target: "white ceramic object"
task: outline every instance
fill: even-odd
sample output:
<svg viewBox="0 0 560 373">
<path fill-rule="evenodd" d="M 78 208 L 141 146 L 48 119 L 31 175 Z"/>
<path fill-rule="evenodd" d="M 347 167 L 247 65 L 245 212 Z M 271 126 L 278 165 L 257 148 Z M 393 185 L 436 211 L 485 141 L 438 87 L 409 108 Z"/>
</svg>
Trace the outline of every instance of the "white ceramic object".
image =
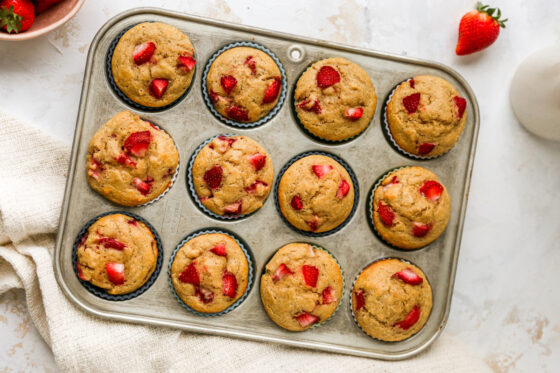
<svg viewBox="0 0 560 373">
<path fill-rule="evenodd" d="M 527 57 L 519 66 L 512 80 L 510 90 L 510 100 L 514 113 L 521 124 L 528 130 L 538 136 L 551 140 L 560 141 L 560 43 L 537 51 Z"/>
</svg>

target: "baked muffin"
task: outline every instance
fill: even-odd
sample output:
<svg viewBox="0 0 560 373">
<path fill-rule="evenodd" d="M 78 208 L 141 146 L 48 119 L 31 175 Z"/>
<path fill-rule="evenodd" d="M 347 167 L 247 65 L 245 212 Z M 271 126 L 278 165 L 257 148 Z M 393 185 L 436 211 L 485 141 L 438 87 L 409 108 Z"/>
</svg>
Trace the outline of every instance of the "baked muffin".
<svg viewBox="0 0 560 373">
<path fill-rule="evenodd" d="M 158 248 L 153 232 L 144 223 L 133 218 L 122 214 L 112 214 L 100 218 L 91 225 L 82 237 L 77 249 L 77 260 L 76 265 L 79 278 L 103 289 L 108 293 L 114 295 L 131 293 L 144 285 L 153 274 L 157 264 Z"/>
<path fill-rule="evenodd" d="M 400 84 L 395 90 L 387 105 L 386 112 L 390 134 L 401 149 L 408 153 L 424 157 L 441 155 L 445 153 L 455 145 L 464 129 L 467 116 L 465 112 L 467 103 L 449 82 L 439 77 L 428 75 L 423 75 L 412 78 Z"/>
<path fill-rule="evenodd" d="M 194 49 L 188 37 L 175 27 L 160 22 L 145 22 L 137 25 L 125 32 L 118 42 L 114 50 L 111 62 L 113 80 L 122 93 L 135 103 L 148 107 L 157 108 L 171 104 L 183 95 L 190 85 L 193 79 L 196 61 L 193 57 Z"/>
<path fill-rule="evenodd" d="M 241 248 L 231 236 L 221 233 L 206 233 L 193 238 L 186 242 L 177 252 L 173 260 L 171 268 L 171 279 L 175 292 L 186 305 L 196 311 L 203 313 L 217 313 L 225 310 L 242 297 L 248 287 L 249 265 L 245 254 Z"/>
<path fill-rule="evenodd" d="M 278 188 L 278 204 L 283 215 L 289 223 L 299 230 L 317 233 L 329 231 L 337 227 L 345 221 L 351 214 L 354 202 L 354 186 L 348 171 L 334 159 L 325 155 L 309 155 L 298 160 L 288 167 L 282 176 Z"/>
<path fill-rule="evenodd" d="M 88 181 L 91 187 L 106 198 L 118 204 L 126 206 L 135 206 L 147 203 L 160 195 L 170 187 L 178 165 L 179 159 L 178 152 L 171 137 L 164 131 L 157 128 L 147 121 L 142 120 L 139 116 L 128 111 L 124 111 L 117 114 L 100 128 L 91 140 L 88 149 L 86 168 Z"/>
<path fill-rule="evenodd" d="M 373 84 L 366 71 L 354 63 L 344 58 L 329 58 L 315 63 L 302 74 L 297 83 L 295 91 L 295 99 L 296 111 L 299 121 L 311 134 L 322 139 L 333 141 L 342 141 L 356 136 L 361 133 L 367 128 L 375 113 L 377 98 Z"/>
<path fill-rule="evenodd" d="M 234 47 L 223 52 L 213 61 L 208 72 L 206 84 L 209 96 L 215 109 L 223 116 L 238 122 L 255 122 L 267 115 L 276 106 L 282 87 L 282 81 L 280 69 L 272 58 L 266 53 L 255 48 L 247 47 Z"/>
<path fill-rule="evenodd" d="M 261 298 L 265 309 L 270 318 L 282 328 L 293 331 L 303 331 L 316 324 L 326 321 L 336 310 L 341 299 L 343 290 L 343 280 L 341 271 L 335 259 L 327 252 L 305 243 L 291 243 L 280 248 L 266 265 L 265 270 L 261 278 Z"/>
<path fill-rule="evenodd" d="M 215 138 L 200 150 L 195 159 L 192 168 L 192 181 L 199 201 L 208 209 L 218 215 L 236 216 L 252 213 L 261 207 L 266 199 L 271 189 L 274 175 L 273 164 L 266 150 L 248 136 L 225 136 L 221 135 Z"/>
<path fill-rule="evenodd" d="M 363 330 L 371 337 L 385 341 L 400 341 L 410 337 L 420 331 L 428 319 L 432 308 L 432 290 L 425 275 L 418 267 L 398 259 L 384 259 L 371 264 L 362 271 L 353 285 L 352 296 L 352 310 L 355 320 Z"/>
<path fill-rule="evenodd" d="M 422 167 L 407 167 L 389 173 L 375 190 L 373 195 L 372 216 L 374 227 L 383 240 L 394 246 L 404 249 L 416 249 L 427 245 L 437 239 L 445 229 L 450 217 L 450 198 L 446 189 L 439 181 L 434 173 Z"/>
</svg>

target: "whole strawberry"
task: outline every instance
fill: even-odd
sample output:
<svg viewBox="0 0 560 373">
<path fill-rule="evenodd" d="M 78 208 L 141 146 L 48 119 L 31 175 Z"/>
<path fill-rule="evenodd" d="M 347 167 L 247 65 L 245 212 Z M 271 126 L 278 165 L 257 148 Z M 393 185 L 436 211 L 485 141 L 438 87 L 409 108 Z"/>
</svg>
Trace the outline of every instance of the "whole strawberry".
<svg viewBox="0 0 560 373">
<path fill-rule="evenodd" d="M 29 0 L 2 0 L 0 3 L 0 26 L 9 33 L 17 33 L 26 31 L 32 26 L 35 18 L 34 7 L 33 3 Z"/>
<path fill-rule="evenodd" d="M 487 5 L 483 5 L 478 1 L 477 9 L 466 13 L 461 19 L 459 27 L 459 33 L 456 51 L 456 55 L 465 55 L 480 51 L 491 45 L 499 37 L 500 28 L 506 28 L 505 23 L 508 19 L 500 20 L 501 14 L 500 9 L 495 8 L 491 8 Z"/>
</svg>

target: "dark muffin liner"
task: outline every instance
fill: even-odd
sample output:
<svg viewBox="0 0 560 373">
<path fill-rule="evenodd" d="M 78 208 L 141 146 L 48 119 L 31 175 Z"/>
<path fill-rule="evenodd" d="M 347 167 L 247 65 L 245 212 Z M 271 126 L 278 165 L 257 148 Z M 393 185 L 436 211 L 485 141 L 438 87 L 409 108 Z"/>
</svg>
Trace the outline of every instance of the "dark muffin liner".
<svg viewBox="0 0 560 373">
<path fill-rule="evenodd" d="M 349 306 L 353 321 L 358 328 L 368 337 L 376 341 L 384 343 L 392 344 L 402 342 L 407 340 L 413 337 L 421 331 L 425 325 L 416 333 L 402 340 L 396 341 L 387 341 L 380 339 L 374 337 L 368 334 L 361 326 L 356 319 L 353 306 L 353 299 L 354 287 L 357 280 L 364 270 L 373 264 L 380 261 L 391 259 L 396 259 L 403 262 L 414 266 L 418 268 L 423 272 L 427 282 L 431 288 L 431 284 L 426 274 L 420 267 L 413 263 L 407 260 L 397 257 L 383 257 L 372 261 L 361 269 L 355 277 L 352 283 L 350 290 L 349 302 Z M 433 302 L 433 290 L 432 292 L 432 304 Z M 425 321 L 428 322 L 429 318 Z M 431 315 L 431 309 L 430 311 L 430 317 Z"/>
<path fill-rule="evenodd" d="M 277 324 L 271 319 L 270 320 L 276 325 L 287 331 L 297 333 L 304 332 L 313 329 L 326 323 L 333 318 L 339 309 L 341 304 L 343 303 L 345 287 L 344 273 L 342 267 L 336 257 L 328 250 L 323 247 L 313 243 L 309 242 L 292 242 L 295 243 L 302 243 L 311 245 L 315 249 L 323 251 L 330 255 L 335 261 L 340 271 L 342 279 L 342 292 L 336 308 L 328 318 L 320 322 L 314 324 L 307 329 L 300 331 L 291 331 L 283 328 Z M 268 259 L 265 263 L 262 269 L 261 274 L 261 278 L 266 272 L 266 266 L 274 256 L 280 249 L 289 244 L 285 244 L 280 248 L 275 251 Z M 261 297 L 260 296 L 261 304 L 265 308 Z M 265 312 L 268 317 L 268 314 L 265 310 Z"/>
<path fill-rule="evenodd" d="M 214 136 L 207 139 L 196 148 L 191 157 L 188 164 L 186 179 L 187 186 L 190 195 L 192 199 L 195 203 L 199 209 L 207 215 L 215 219 L 226 221 L 232 221 L 242 219 L 250 216 L 254 214 L 260 210 L 260 208 L 248 214 L 234 215 L 219 215 L 210 210 L 205 206 L 201 202 L 197 194 L 194 186 L 192 169 L 195 161 L 200 151 L 214 139 L 217 137 L 222 136 L 228 137 L 235 136 L 239 136 L 241 135 L 229 134 L 220 134 Z M 263 206 L 268 198 L 268 197 L 263 201 Z"/>
<path fill-rule="evenodd" d="M 124 301 L 132 299 L 140 295 L 149 289 L 156 280 L 161 270 L 163 259 L 163 247 L 159 235 L 153 226 L 145 219 L 135 214 L 124 211 L 113 211 L 98 215 L 87 222 L 78 234 L 74 242 L 72 253 L 72 263 L 75 274 L 80 283 L 92 294 L 100 298 L 111 301 Z M 155 238 L 158 249 L 158 253 L 156 267 L 154 271 L 146 283 L 136 290 L 130 293 L 125 294 L 113 295 L 106 292 L 107 291 L 79 278 L 77 267 L 77 250 L 83 236 L 87 231 L 91 225 L 101 218 L 110 215 L 114 215 L 116 214 L 120 214 L 128 216 L 145 224 L 150 230 Z"/>
<path fill-rule="evenodd" d="M 180 305 L 195 315 L 207 317 L 220 316 L 227 314 L 243 303 L 252 289 L 254 282 L 254 272 L 255 274 L 253 255 L 245 241 L 234 233 L 230 231 L 219 228 L 209 228 L 196 231 L 187 236 L 176 246 L 171 255 L 168 266 L 168 281 L 171 292 Z M 242 296 L 225 310 L 215 313 L 205 313 L 197 311 L 187 305 L 177 294 L 172 281 L 171 270 L 176 254 L 183 245 L 193 238 L 206 234 L 211 234 L 214 233 L 219 233 L 224 234 L 232 238 L 237 243 L 244 253 L 248 263 L 248 281 L 246 289 Z"/>
<path fill-rule="evenodd" d="M 401 148 L 397 143 L 392 134 L 390 130 L 387 114 L 387 107 L 389 102 L 400 84 L 409 81 L 413 78 L 409 78 L 400 82 L 396 85 L 393 88 L 386 98 L 384 102 L 382 110 L 383 116 L 382 131 L 386 139 L 392 148 L 402 155 L 415 160 L 429 160 L 438 158 L 442 156 L 448 152 L 451 148 L 446 152 L 442 154 L 434 156 L 422 156 L 410 153 Z"/>
<path fill-rule="evenodd" d="M 324 237 L 336 233 L 346 226 L 355 214 L 359 200 L 359 188 L 358 181 L 353 171 L 347 162 L 346 162 L 339 157 L 331 153 L 320 151 L 308 151 L 295 156 L 286 163 L 280 171 L 277 177 L 274 185 L 275 205 L 278 212 L 284 223 L 297 233 L 310 237 Z M 350 176 L 354 189 L 354 200 L 352 210 L 346 219 L 338 226 L 328 231 L 317 233 L 314 232 L 301 230 L 292 225 L 284 216 L 279 205 L 278 192 L 279 184 L 286 170 L 297 161 L 309 155 L 321 155 L 330 157 L 342 165 L 346 170 Z"/>
<path fill-rule="evenodd" d="M 272 51 L 260 44 L 254 42 L 238 41 L 227 45 L 221 48 L 212 55 L 206 64 L 202 74 L 201 83 L 202 93 L 205 104 L 213 115 L 222 122 L 233 127 L 245 129 L 257 127 L 262 125 L 271 120 L 280 110 L 285 100 L 287 93 L 287 81 L 285 69 L 280 61 Z M 209 96 L 206 82 L 209 70 L 212 64 L 219 55 L 226 51 L 236 47 L 249 47 L 257 49 L 266 53 L 272 58 L 280 70 L 281 76 L 282 88 L 277 102 L 273 109 L 265 116 L 257 121 L 253 122 L 237 122 L 220 114 L 215 108 Z"/>
<path fill-rule="evenodd" d="M 148 107 L 135 102 L 125 95 L 115 83 L 112 71 L 112 61 L 114 50 L 120 39 L 127 31 L 141 23 L 152 22 L 155 21 L 144 21 L 129 26 L 124 29 L 114 38 L 109 47 L 106 59 L 106 65 L 105 67 L 107 79 L 111 87 L 118 97 L 128 105 L 135 109 L 150 112 L 160 112 L 171 108 L 176 105 L 186 97 L 190 91 L 193 85 L 196 75 L 196 73 L 198 62 L 195 66 L 193 73 L 193 77 L 189 86 L 181 96 L 171 103 L 167 105 L 159 107 Z M 193 58 L 196 58 L 196 54 L 193 54 Z"/>
</svg>

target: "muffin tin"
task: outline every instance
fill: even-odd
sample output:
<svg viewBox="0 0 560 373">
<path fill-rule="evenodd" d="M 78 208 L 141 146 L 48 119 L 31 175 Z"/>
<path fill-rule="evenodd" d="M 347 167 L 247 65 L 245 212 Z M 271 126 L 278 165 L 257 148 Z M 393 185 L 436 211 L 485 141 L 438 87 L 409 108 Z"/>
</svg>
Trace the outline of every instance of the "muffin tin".
<svg viewBox="0 0 560 373">
<path fill-rule="evenodd" d="M 445 325 L 449 311 L 467 201 L 479 123 L 479 112 L 475 96 L 463 78 L 450 68 L 437 63 L 335 44 L 152 8 L 140 8 L 122 13 L 106 23 L 94 38 L 89 51 L 54 259 L 56 277 L 63 291 L 72 302 L 85 311 L 107 319 L 178 328 L 183 330 L 278 343 L 299 347 L 385 359 L 403 359 L 422 351 L 436 339 Z M 274 196 L 270 196 L 260 210 L 245 218 L 231 221 L 217 220 L 205 214 L 195 205 L 186 186 L 186 169 L 181 170 L 173 186 L 160 200 L 147 206 L 124 208 L 106 200 L 91 189 L 86 180 L 85 166 L 88 143 L 95 132 L 111 117 L 122 110 L 133 111 L 165 128 L 177 144 L 181 163 L 185 165 L 198 145 L 215 134 L 228 133 L 250 136 L 268 150 L 276 170 L 275 177 L 287 162 L 298 154 L 309 151 L 329 152 L 341 158 L 354 170 L 361 191 L 355 214 L 341 230 L 323 237 L 304 236 L 288 227 L 274 206 Z M 169 289 L 168 277 L 163 270 L 151 287 L 137 298 L 118 302 L 103 299 L 87 291 L 75 274 L 72 263 L 73 243 L 83 226 L 92 218 L 103 213 L 123 210 L 139 215 L 148 221 L 158 232 L 163 246 L 163 266 L 167 265 L 176 246 L 186 236 L 200 229 L 218 228 L 232 231 L 244 240 L 254 256 L 255 282 L 247 297 L 235 310 L 219 317 L 201 317 L 186 311 L 176 300 Z M 142 111 L 130 106 L 114 93 L 106 74 L 105 64 L 108 49 L 117 35 L 129 26 L 144 21 L 159 21 L 175 26 L 188 35 L 195 47 L 198 66 L 202 67 L 217 50 L 233 42 L 248 41 L 259 43 L 272 51 L 280 60 L 286 70 L 288 97 L 273 118 L 257 128 L 241 129 L 228 126 L 216 118 L 205 105 L 201 89 L 202 68 L 197 69 L 191 88 L 185 98 L 171 108 L 156 112 Z M 304 332 L 289 332 L 278 327 L 268 317 L 260 301 L 259 280 L 265 263 L 278 248 L 290 242 L 310 242 L 328 249 L 338 259 L 344 274 L 345 284 L 343 305 L 328 323 Z M 333 56 L 344 57 L 362 66 L 373 80 L 378 97 L 377 111 L 370 126 L 358 137 L 339 145 L 329 145 L 311 138 L 297 124 L 290 103 L 297 77 L 313 62 Z M 461 139 L 449 153 L 432 161 L 409 159 L 393 149 L 382 133 L 382 104 L 393 87 L 401 81 L 419 74 L 432 74 L 448 79 L 467 100 L 467 123 Z M 366 215 L 367 192 L 380 176 L 390 169 L 405 165 L 420 165 L 435 172 L 450 193 L 452 205 L 450 222 L 444 234 L 427 247 L 413 251 L 395 250 L 378 239 L 369 228 Z M 433 288 L 433 308 L 429 320 L 421 331 L 407 340 L 388 343 L 375 340 L 365 335 L 353 321 L 351 311 L 347 306 L 351 283 L 366 264 L 383 257 L 398 257 L 413 262 L 425 272 Z"/>
</svg>

